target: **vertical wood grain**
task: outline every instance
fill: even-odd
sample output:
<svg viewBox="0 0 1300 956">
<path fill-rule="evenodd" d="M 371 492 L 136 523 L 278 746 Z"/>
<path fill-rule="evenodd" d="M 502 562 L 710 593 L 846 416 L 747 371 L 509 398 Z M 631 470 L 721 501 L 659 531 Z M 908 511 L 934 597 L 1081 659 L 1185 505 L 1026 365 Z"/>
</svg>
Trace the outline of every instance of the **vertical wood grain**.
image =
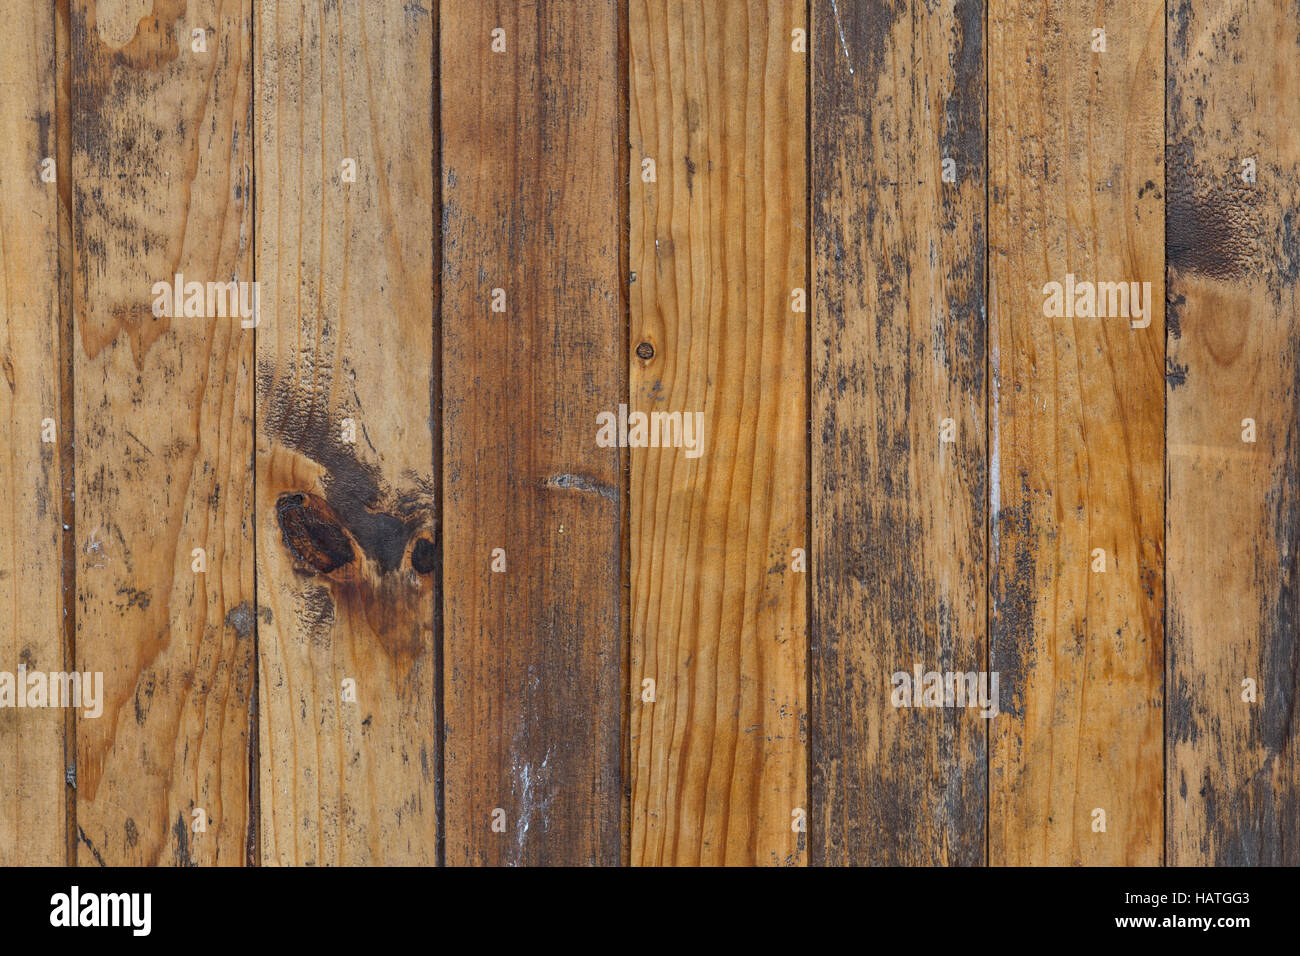
<svg viewBox="0 0 1300 956">
<path fill-rule="evenodd" d="M 77 815 L 81 864 L 239 864 L 244 860 L 248 826 L 249 707 L 254 643 L 247 613 L 253 602 L 252 481 L 252 335 L 233 318 L 157 317 L 153 311 L 155 281 L 251 281 L 250 8 L 239 2 L 157 0 L 151 12 L 137 3 L 75 0 L 72 10 L 73 205 L 76 405 L 77 670 L 105 673 L 104 715 L 78 722 Z M 207 572 L 192 571 L 194 548 L 206 550 Z M 203 30 L 207 52 L 192 51 L 193 30 Z M 206 832 L 193 832 L 195 810 L 206 819 Z"/>
<path fill-rule="evenodd" d="M 807 28 L 805 3 L 785 0 L 746 4 L 635 0 L 630 5 L 630 169 L 631 364 L 629 413 L 690 416 L 696 447 L 631 448 L 631 634 L 632 863 L 645 865 L 800 864 L 807 837 L 791 825 L 806 806 L 806 575 L 792 569 L 794 548 L 806 552 L 806 311 L 792 312 L 792 292 L 807 296 L 806 53 L 792 50 L 792 30 Z M 656 163 L 653 183 L 640 175 L 644 158 Z M 644 680 L 654 681 L 654 701 L 643 698 Z"/>
<path fill-rule="evenodd" d="M 1172 865 L 1295 865 L 1300 862 L 1300 771 L 1295 713 L 1300 684 L 1297 554 L 1300 543 L 1300 291 L 1300 134 L 1294 122 L 1300 97 L 1300 10 L 1290 4 L 1180 0 L 1169 5 L 1168 392 L 1168 862 Z M 1247 418 L 1254 421 L 1255 441 L 1242 441 Z M 1245 159 L 1255 162 L 1255 182 L 1245 181 Z M 1255 701 L 1244 700 L 1246 679 L 1254 682 Z"/>
<path fill-rule="evenodd" d="M 990 862 L 998 864 L 1157 864 L 1162 857 L 1163 517 L 1163 168 L 1164 20 L 1161 0 L 1089 4 L 989 0 L 990 491 L 991 667 L 1000 674 L 1004 714 L 992 722 L 990 748 Z M 1043 290 L 1048 281 L 1066 282 L 1067 272 L 1086 282 L 1150 282 L 1150 325 L 1133 329 L 1130 318 L 1046 317 Z M 1093 52 L 1094 29 L 1105 29 L 1106 52 Z M 1093 571 L 1094 549 L 1105 549 L 1106 571 Z M 1105 832 L 1094 831 L 1096 809 L 1105 812 Z"/>
<path fill-rule="evenodd" d="M 63 531 L 62 538 L 62 604 L 63 658 L 69 667 L 75 667 L 76 611 L 75 393 L 76 338 L 73 295 L 72 154 L 72 111 L 71 0 L 55 0 L 56 94 L 58 169 L 67 173 L 58 177 L 59 215 L 59 357 L 60 391 L 59 442 Z M 76 826 L 76 710 L 69 710 L 64 713 L 63 764 L 66 769 L 64 793 L 65 843 L 64 861 L 69 865 L 75 864 L 79 851 L 79 839 Z"/>
<path fill-rule="evenodd" d="M 812 858 L 817 864 L 974 865 L 984 860 L 986 722 L 974 708 L 928 709 L 893 706 L 894 673 L 985 671 L 985 537 L 987 482 L 985 455 L 984 8 L 980 2 L 950 1 L 934 5 L 844 4 L 820 0 L 814 6 L 813 179 L 815 299 L 812 357 L 812 507 L 814 572 L 812 661 Z M 943 161 L 952 159 L 955 182 L 943 182 Z M 945 419 L 951 419 L 953 442 L 940 440 Z"/>
<path fill-rule="evenodd" d="M 438 495 L 434 469 L 434 205 L 433 15 L 418 4 L 345 0 L 333 6 L 260 0 L 257 7 L 257 271 L 265 314 L 257 330 L 257 504 L 261 859 L 264 864 L 433 864 L 437 840 L 435 611 Z"/>
<path fill-rule="evenodd" d="M 5 29 L 0 36 L 0 373 L 0 637 L 0 670 L 16 677 L 20 671 L 65 671 L 62 613 L 63 518 L 61 446 L 66 425 L 60 407 L 60 186 L 71 174 L 66 164 L 56 165 L 57 182 L 41 179 L 45 159 L 60 160 L 58 144 L 63 125 L 57 111 L 56 21 L 53 6 L 28 3 L 7 11 Z M 0 865 L 61 865 L 65 860 L 64 749 L 65 712 L 57 709 L 16 709 L 12 693 L 0 711 Z M 52 442 L 43 441 L 44 420 L 55 422 Z"/>
<path fill-rule="evenodd" d="M 450 864 L 617 864 L 621 853 L 620 713 L 623 705 L 620 543 L 621 475 L 619 450 L 596 445 L 598 412 L 615 411 L 624 394 L 623 317 L 618 270 L 620 234 L 619 8 L 615 1 L 530 3 L 446 1 L 440 19 L 443 224 L 444 507 L 446 860 Z M 505 312 L 492 312 L 492 289 L 503 290 Z M 505 571 L 491 571 L 495 549 L 504 551 Z M 491 52 L 495 29 L 503 30 L 504 52 Z"/>
</svg>

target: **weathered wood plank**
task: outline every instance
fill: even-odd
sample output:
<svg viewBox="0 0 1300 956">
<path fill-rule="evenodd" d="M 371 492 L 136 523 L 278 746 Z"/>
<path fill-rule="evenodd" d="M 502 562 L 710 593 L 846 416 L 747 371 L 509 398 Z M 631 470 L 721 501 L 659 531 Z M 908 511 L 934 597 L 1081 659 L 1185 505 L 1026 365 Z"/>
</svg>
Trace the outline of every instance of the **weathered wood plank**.
<svg viewBox="0 0 1300 956">
<path fill-rule="evenodd" d="M 209 317 L 216 309 L 202 304 L 203 316 L 159 315 L 155 282 L 251 282 L 250 11 L 248 3 L 159 0 L 151 12 L 135 4 L 74 0 L 72 15 L 73 184 L 76 418 L 77 670 L 105 672 L 104 716 L 77 725 L 77 815 L 81 864 L 243 863 L 249 824 L 249 712 L 253 667 L 252 426 L 252 334 L 235 318 Z M 192 570 L 201 547 L 207 571 Z M 196 30 L 206 52 L 194 51 Z"/>
<path fill-rule="evenodd" d="M 650 415 L 647 439 L 661 447 L 631 447 L 631 633 L 632 863 L 645 865 L 800 864 L 807 836 L 793 825 L 806 808 L 805 682 L 807 578 L 792 552 L 806 550 L 806 308 L 793 312 L 793 293 L 807 297 L 807 52 L 793 50 L 792 30 L 807 30 L 805 3 L 782 0 L 748 4 L 638 0 L 630 5 L 630 169 L 631 366 L 629 416 Z"/>
<path fill-rule="evenodd" d="M 334 7 L 260 0 L 257 6 L 257 271 L 264 311 L 257 333 L 257 501 L 261 856 L 263 864 L 433 864 L 437 851 L 435 606 L 437 582 L 437 489 L 434 474 L 434 184 L 433 13 L 417 4 L 345 0 Z"/>
<path fill-rule="evenodd" d="M 812 505 L 813 569 L 811 855 L 816 864 L 978 864 L 984 860 L 986 723 L 978 708 L 938 709 L 894 706 L 894 673 L 986 671 L 986 501 L 984 51 L 983 3 L 948 0 L 937 5 L 838 4 L 822 0 L 814 4 L 813 180 L 815 299 L 812 358 Z"/>
<path fill-rule="evenodd" d="M 1163 3 L 1159 0 L 1080 6 L 1059 1 L 993 0 L 989 3 L 989 170 L 991 573 L 991 668 L 999 673 L 1004 714 L 992 722 L 990 746 L 990 862 L 997 864 L 1153 864 L 1161 861 L 1163 838 L 1162 697 L 1163 675 L 1163 79 Z M 1081 283 L 1150 283 L 1144 316 L 1134 320 L 1104 293 L 1106 318 L 1086 317 L 1086 292 L 1070 299 L 1081 309 L 1057 317 L 1045 315 L 1047 283 L 1069 283 L 1071 275 Z"/>
<path fill-rule="evenodd" d="M 1300 200 L 1300 131 L 1294 122 L 1300 97 L 1300 10 L 1290 4 L 1177 0 L 1168 6 L 1168 283 L 1169 287 L 1168 392 L 1168 863 L 1178 865 L 1300 865 L 1300 777 L 1295 710 L 1300 688 L 1300 590 L 1296 566 L 1300 529 Z M 1254 701 L 1243 684 L 1254 681 Z"/>
<path fill-rule="evenodd" d="M 8 675 L 0 696 L 0 865 L 60 865 L 65 862 L 64 749 L 66 711 L 58 709 L 17 709 L 17 695 L 25 690 L 26 672 L 66 671 L 63 626 L 63 515 L 61 446 L 65 439 L 60 390 L 60 184 L 70 176 L 66 164 L 58 167 L 61 124 L 57 111 L 56 19 L 53 6 L 27 3 L 6 11 L 5 29 L 0 35 L 0 373 L 0 521 L 0 670 Z"/>
<path fill-rule="evenodd" d="M 620 233 L 619 7 L 615 1 L 524 4 L 446 0 L 440 22 L 443 153 L 443 312 L 445 523 L 445 842 L 447 863 L 618 863 L 621 851 L 620 713 L 626 689 L 621 676 L 620 559 L 621 473 L 619 451 L 597 446 L 597 413 L 616 410 L 624 390 L 623 319 L 618 270 Z"/>
</svg>

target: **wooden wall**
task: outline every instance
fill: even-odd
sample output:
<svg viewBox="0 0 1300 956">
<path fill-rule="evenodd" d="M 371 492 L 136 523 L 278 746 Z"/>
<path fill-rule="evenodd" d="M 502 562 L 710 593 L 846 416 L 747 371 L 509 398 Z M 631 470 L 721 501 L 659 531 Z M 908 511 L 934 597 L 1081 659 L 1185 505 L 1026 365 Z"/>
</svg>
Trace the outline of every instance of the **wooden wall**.
<svg viewBox="0 0 1300 956">
<path fill-rule="evenodd" d="M 1299 9 L 1249 0 L 932 0 L 493 0 L 286 2 L 268 0 L 16 0 L 0 44 L 0 864 L 106 865 L 1148 865 L 1300 863 L 1296 704 L 1300 688 L 1300 129 Z M 967 674 L 992 702 L 924 697 L 927 672 Z M 28 681 L 56 671 L 81 674 L 81 706 L 53 707 Z"/>
</svg>

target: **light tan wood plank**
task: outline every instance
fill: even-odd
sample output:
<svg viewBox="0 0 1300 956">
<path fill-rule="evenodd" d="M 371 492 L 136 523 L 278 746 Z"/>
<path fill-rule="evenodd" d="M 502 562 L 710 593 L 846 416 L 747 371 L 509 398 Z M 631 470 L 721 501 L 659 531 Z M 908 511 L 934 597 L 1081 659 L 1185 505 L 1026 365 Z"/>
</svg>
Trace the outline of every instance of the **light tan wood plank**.
<svg viewBox="0 0 1300 956">
<path fill-rule="evenodd" d="M 1294 122 L 1300 97 L 1300 9 L 1284 3 L 1175 1 L 1169 4 L 1169 203 L 1168 476 L 1168 863 L 1175 865 L 1295 865 L 1300 862 L 1300 779 L 1295 712 L 1300 683 L 1297 553 L 1300 548 L 1300 377 L 1300 130 Z M 1248 418 L 1254 422 L 1254 441 L 1245 441 Z"/>
<path fill-rule="evenodd" d="M 257 269 L 265 315 L 257 331 L 260 843 L 264 864 L 432 864 L 437 857 L 435 599 L 437 490 L 434 474 L 434 230 L 433 16 L 427 8 L 395 1 L 332 4 L 263 1 L 257 4 Z"/>
<path fill-rule="evenodd" d="M 805 862 L 806 832 L 795 827 L 806 815 L 806 572 L 794 570 L 796 549 L 807 553 L 806 331 L 807 327 L 807 53 L 793 51 L 792 30 L 807 29 L 805 5 L 785 0 L 746 4 L 634 0 L 630 5 L 630 159 L 631 377 L 629 415 L 650 416 L 648 440 L 678 447 L 631 447 L 631 655 L 632 863 L 643 865 L 793 865 Z M 656 164 L 653 183 L 641 174 L 647 158 Z M 646 680 L 654 681 L 653 702 L 645 700 Z"/>
<path fill-rule="evenodd" d="M 105 673 L 103 717 L 78 722 L 77 815 L 81 864 L 243 864 L 249 827 L 249 713 L 253 671 L 252 334 L 235 318 L 156 315 L 154 283 L 252 281 L 250 7 L 244 2 L 157 0 L 151 12 L 136 3 L 74 0 L 72 11 L 73 210 L 76 337 L 77 669 Z M 206 572 L 193 571 L 196 547 L 206 552 Z M 193 51 L 194 30 L 200 31 L 207 52 Z"/>
<path fill-rule="evenodd" d="M 70 170 L 59 167 L 56 69 L 56 23 L 52 5 L 25 3 L 6 11 L 5 30 L 0 35 L 0 374 L 0 619 L 0 760 L 0 865 L 62 865 L 65 861 L 64 740 L 65 710 L 17 708 L 29 672 L 66 671 L 63 631 L 63 517 L 61 445 L 65 439 L 60 390 L 59 176 L 66 180 Z"/>
<path fill-rule="evenodd" d="M 990 728 L 990 862 L 996 864 L 1158 864 L 1163 850 L 1162 692 L 1164 363 L 1163 198 L 1164 6 L 1159 0 L 1076 5 L 1060 1 L 990 0 L 988 20 L 989 92 L 990 458 L 991 668 L 999 674 L 1004 710 Z M 1045 316 L 1045 287 L 1071 275 L 1081 282 L 1150 283 L 1142 328 L 1107 298 L 1105 318 Z M 1105 30 L 1105 51 L 1094 51 L 1094 30 Z M 1096 548 L 1105 552 L 1105 572 L 1093 571 Z"/>
</svg>

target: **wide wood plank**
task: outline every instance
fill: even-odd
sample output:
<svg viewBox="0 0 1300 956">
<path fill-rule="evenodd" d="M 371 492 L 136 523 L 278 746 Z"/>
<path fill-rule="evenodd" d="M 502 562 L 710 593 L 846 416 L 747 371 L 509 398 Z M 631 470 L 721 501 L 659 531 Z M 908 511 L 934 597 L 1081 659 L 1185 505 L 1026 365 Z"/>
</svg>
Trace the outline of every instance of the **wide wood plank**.
<svg viewBox="0 0 1300 956">
<path fill-rule="evenodd" d="M 24 692 L 28 672 L 66 671 L 63 631 L 63 515 L 61 447 L 66 440 L 60 405 L 60 186 L 71 171 L 57 164 L 63 123 L 57 113 L 56 20 L 52 4 L 23 3 L 6 12 L 5 30 L 0 35 L 0 373 L 0 554 L 0 668 L 7 686 L 0 696 L 0 866 L 64 864 L 66 839 L 64 730 L 68 712 L 58 709 L 17 709 L 17 694 Z"/>
<path fill-rule="evenodd" d="M 619 8 L 615 0 L 536 3 L 445 1 L 440 24 L 442 109 L 445 586 L 446 860 L 449 864 L 617 864 L 621 855 L 620 717 L 624 695 L 620 575 L 622 485 L 619 449 L 597 445 L 598 412 L 615 412 L 624 392 L 623 315 L 619 279 L 620 190 Z"/>
<path fill-rule="evenodd" d="M 162 315 L 154 283 L 251 281 L 250 10 L 248 2 L 157 0 L 151 13 L 137 3 L 73 0 L 72 75 L 76 347 L 77 669 L 105 673 L 103 717 L 78 722 L 76 774 L 81 864 L 239 864 L 245 860 L 249 826 L 249 712 L 253 675 L 252 336 L 237 317 L 218 317 L 202 303 L 203 316 Z"/>
<path fill-rule="evenodd" d="M 1300 131 L 1294 122 L 1300 97 L 1300 9 L 1291 4 L 1181 0 L 1169 4 L 1168 337 L 1168 863 L 1179 865 L 1300 865 L 1300 777 L 1295 710 L 1300 689 L 1300 588 L 1296 566 L 1300 529 Z"/>
<path fill-rule="evenodd" d="M 265 864 L 432 865 L 437 855 L 435 594 L 437 586 L 437 488 L 434 469 L 434 202 L 433 13 L 400 0 L 345 0 L 334 7 L 260 0 L 257 6 L 257 271 L 264 317 L 257 330 L 257 499 L 261 862 Z"/>
<path fill-rule="evenodd" d="M 636 0 L 629 5 L 631 311 L 629 433 L 631 468 L 631 661 L 632 863 L 646 865 L 802 864 L 806 847 L 806 561 L 794 554 L 806 552 L 807 52 L 793 50 L 792 31 L 807 29 L 805 3 L 785 0 L 746 4 Z M 636 446 L 637 415 L 648 416 L 646 439 L 659 447 Z"/>
<path fill-rule="evenodd" d="M 985 534 L 987 487 L 985 455 L 984 58 L 982 3 L 961 1 L 899 8 L 821 0 L 814 4 L 816 65 L 813 88 L 813 243 L 816 286 L 812 357 L 812 505 L 814 585 L 812 623 L 812 860 L 819 864 L 979 864 L 984 858 L 986 720 L 977 706 L 932 709 L 896 705 L 894 674 L 985 671 Z"/>
<path fill-rule="evenodd" d="M 989 0 L 989 92 L 990 448 L 991 669 L 1000 675 L 1003 714 L 992 721 L 990 747 L 990 862 L 997 864 L 1153 864 L 1161 861 L 1163 838 L 1162 700 L 1163 672 L 1163 173 L 1164 21 L 1162 0 L 1077 5 L 1058 0 Z M 1088 292 L 1065 288 L 1074 282 L 1139 284 L 1145 315 L 1122 309 L 1118 288 L 1100 295 L 1109 317 L 1088 317 Z M 1045 291 L 1052 281 L 1062 285 L 1060 316 Z"/>
</svg>

